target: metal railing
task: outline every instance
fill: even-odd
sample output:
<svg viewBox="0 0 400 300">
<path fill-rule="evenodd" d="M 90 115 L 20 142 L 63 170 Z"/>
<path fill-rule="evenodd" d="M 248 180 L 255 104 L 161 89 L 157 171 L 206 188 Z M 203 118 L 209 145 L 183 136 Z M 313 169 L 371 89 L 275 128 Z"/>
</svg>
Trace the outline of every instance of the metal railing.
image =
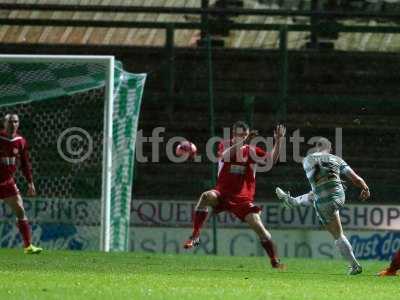
<svg viewBox="0 0 400 300">
<path fill-rule="evenodd" d="M 214 8 L 180 7 L 150 6 L 126 6 L 104 5 L 82 5 L 60 4 L 20 4 L 0 3 L 0 10 L 18 10 L 41 11 L 69 11 L 92 12 L 115 13 L 138 13 L 161 14 L 174 14 L 197 15 L 206 14 L 211 15 L 238 16 L 236 15 L 257 16 L 308 17 L 350 18 L 370 19 L 375 18 L 391 20 L 400 20 L 400 13 L 384 12 L 385 13 L 371 12 L 356 12 L 334 11 L 319 11 L 297 10 L 273 9 L 257 9 L 235 8 Z"/>
</svg>

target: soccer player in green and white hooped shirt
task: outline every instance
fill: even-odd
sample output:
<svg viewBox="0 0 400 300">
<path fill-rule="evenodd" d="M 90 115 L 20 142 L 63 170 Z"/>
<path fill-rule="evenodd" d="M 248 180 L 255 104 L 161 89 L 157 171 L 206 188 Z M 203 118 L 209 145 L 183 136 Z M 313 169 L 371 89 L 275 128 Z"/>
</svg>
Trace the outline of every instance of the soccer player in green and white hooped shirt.
<svg viewBox="0 0 400 300">
<path fill-rule="evenodd" d="M 343 207 L 345 202 L 345 192 L 340 177 L 342 175 L 348 178 L 357 187 L 361 188 L 360 198 L 365 201 L 370 195 L 369 188 L 363 179 L 355 173 L 345 161 L 339 157 L 331 154 L 331 143 L 325 138 L 320 138 L 316 145 L 317 152 L 311 154 L 305 157 L 303 161 L 303 167 L 312 189 L 310 193 L 296 197 L 291 197 L 290 194 L 283 191 L 277 186 L 276 193 L 279 199 L 282 200 L 287 207 L 304 206 L 313 205 L 317 215 L 321 223 L 332 236 L 335 240 L 335 244 L 341 254 L 350 264 L 348 275 L 356 275 L 362 273 L 362 268 L 356 259 L 351 245 L 343 232 L 339 213 L 339 209 Z"/>
</svg>

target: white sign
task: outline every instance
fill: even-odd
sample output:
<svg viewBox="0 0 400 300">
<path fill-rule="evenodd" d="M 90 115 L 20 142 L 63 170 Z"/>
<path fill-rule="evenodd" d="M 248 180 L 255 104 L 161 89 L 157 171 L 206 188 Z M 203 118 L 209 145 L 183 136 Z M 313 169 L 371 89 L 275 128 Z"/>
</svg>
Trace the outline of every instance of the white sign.
<svg viewBox="0 0 400 300">
<path fill-rule="evenodd" d="M 196 202 L 185 201 L 137 200 L 132 202 L 132 208 L 131 221 L 133 225 L 140 226 L 146 225 L 151 226 L 165 226 L 169 227 L 180 226 L 190 226 L 192 222 L 192 211 Z M 371 229 L 394 230 L 400 230 L 400 206 L 388 205 L 346 205 L 340 212 L 344 228 L 349 229 Z M 275 228 L 319 228 L 320 226 L 313 207 L 298 207 L 294 209 L 289 209 L 285 208 L 279 203 L 274 202 L 266 203 L 255 203 L 262 208 L 262 220 L 268 227 Z M 246 225 L 232 215 L 227 213 L 222 213 L 217 216 L 219 226 L 230 227 L 242 227 Z"/>
<path fill-rule="evenodd" d="M 183 253 L 206 254 L 213 254 L 213 248 L 212 235 L 210 230 L 206 230 L 202 233 L 200 246 L 194 250 L 189 251 L 182 248 L 184 240 L 190 235 L 190 230 L 181 228 L 139 227 L 131 227 L 131 251 L 138 251 L 156 253 L 165 253 L 178 254 Z M 271 230 L 272 238 L 277 244 L 279 253 L 281 257 L 298 257 L 325 258 L 330 259 L 341 257 L 335 246 L 334 241 L 330 234 L 324 231 L 316 230 Z M 362 231 L 349 231 L 345 233 L 353 246 L 356 256 L 361 259 L 390 259 L 391 255 L 400 248 L 400 233 L 393 232 L 381 233 Z M 265 252 L 256 236 L 250 229 L 224 228 L 218 230 L 218 255 L 241 256 L 265 256 Z"/>
<path fill-rule="evenodd" d="M 34 223 L 56 223 L 73 224 L 79 226 L 100 226 L 100 201 L 95 199 L 37 199 L 33 200 L 27 199 L 24 203 L 28 217 Z M 131 226 L 190 227 L 192 223 L 192 213 L 196 201 L 137 200 L 133 200 L 131 204 Z M 344 229 L 400 230 L 400 206 L 390 205 L 347 205 L 340 211 Z M 262 221 L 270 228 L 277 229 L 286 228 L 290 229 L 303 228 L 320 228 L 319 222 L 312 207 L 298 207 L 294 209 L 286 209 L 280 203 L 272 202 L 255 203 L 263 209 L 262 214 Z M 217 216 L 218 227 L 247 227 L 243 223 L 232 215 L 224 212 Z M 12 221 L 15 217 L 9 208 L 4 202 L 0 202 L 0 221 L 5 220 Z"/>
</svg>

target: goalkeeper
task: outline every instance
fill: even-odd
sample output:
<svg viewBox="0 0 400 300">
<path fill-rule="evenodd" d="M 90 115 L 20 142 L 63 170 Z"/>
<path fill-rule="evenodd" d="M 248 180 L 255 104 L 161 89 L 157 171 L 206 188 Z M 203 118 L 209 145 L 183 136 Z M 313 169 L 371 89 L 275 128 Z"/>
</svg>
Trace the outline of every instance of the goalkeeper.
<svg viewBox="0 0 400 300">
<path fill-rule="evenodd" d="M 35 187 L 33 182 L 31 165 L 29 157 L 27 140 L 18 133 L 19 123 L 19 117 L 15 114 L 7 114 L 4 120 L 4 129 L 0 131 L 0 199 L 7 203 L 15 214 L 17 219 L 17 225 L 22 237 L 24 245 L 24 252 L 27 254 L 36 254 L 41 253 L 42 249 L 31 244 L 31 230 L 23 205 L 23 200 L 14 179 L 14 175 L 16 171 L 18 162 L 23 174 L 28 183 L 28 196 L 33 196 L 36 194 Z"/>
</svg>

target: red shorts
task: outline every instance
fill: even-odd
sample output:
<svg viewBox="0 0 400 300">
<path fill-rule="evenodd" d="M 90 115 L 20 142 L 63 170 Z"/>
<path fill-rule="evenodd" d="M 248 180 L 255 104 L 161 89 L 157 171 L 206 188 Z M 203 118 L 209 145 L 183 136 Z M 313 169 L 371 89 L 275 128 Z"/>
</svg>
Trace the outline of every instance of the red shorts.
<svg viewBox="0 0 400 300">
<path fill-rule="evenodd" d="M 19 190 L 14 180 L 15 179 L 10 179 L 6 181 L 0 182 L 0 199 L 4 199 L 10 197 L 16 196 L 20 194 Z"/>
<path fill-rule="evenodd" d="M 263 210 L 259 207 L 254 205 L 253 201 L 249 199 L 238 198 L 226 196 L 221 196 L 217 190 L 214 190 L 219 196 L 220 203 L 214 208 L 214 212 L 217 214 L 224 211 L 227 211 L 234 214 L 239 219 L 244 222 L 246 216 L 250 213 L 258 213 Z"/>
</svg>

